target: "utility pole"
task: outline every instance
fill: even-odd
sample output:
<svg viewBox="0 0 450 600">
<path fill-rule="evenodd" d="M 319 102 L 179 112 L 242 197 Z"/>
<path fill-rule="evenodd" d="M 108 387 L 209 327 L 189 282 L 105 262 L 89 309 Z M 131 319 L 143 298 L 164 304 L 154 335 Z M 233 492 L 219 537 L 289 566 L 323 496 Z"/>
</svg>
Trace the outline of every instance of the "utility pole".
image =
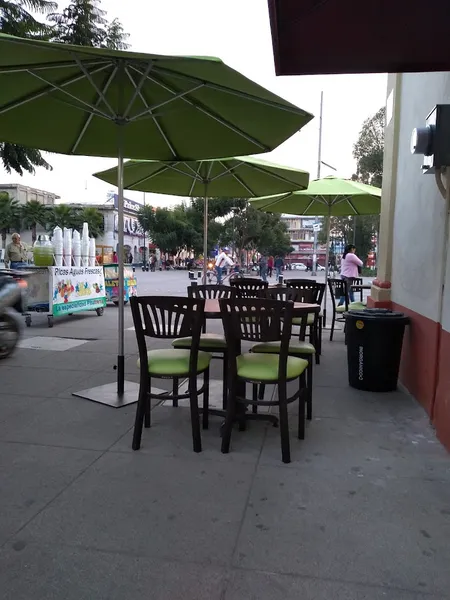
<svg viewBox="0 0 450 600">
<path fill-rule="evenodd" d="M 145 269 L 146 265 L 146 236 L 145 227 L 143 230 L 143 269 Z M 146 202 L 146 195 L 144 191 L 143 194 L 143 204 L 145 208 Z"/>
<path fill-rule="evenodd" d="M 322 154 L 322 136 L 323 114 L 323 90 L 321 93 L 320 106 L 319 129 L 318 155 L 317 168 L 317 179 L 320 179 L 321 174 Z M 314 231 L 313 253 L 312 276 L 316 276 L 317 272 L 317 244 L 318 232 Z"/>
</svg>

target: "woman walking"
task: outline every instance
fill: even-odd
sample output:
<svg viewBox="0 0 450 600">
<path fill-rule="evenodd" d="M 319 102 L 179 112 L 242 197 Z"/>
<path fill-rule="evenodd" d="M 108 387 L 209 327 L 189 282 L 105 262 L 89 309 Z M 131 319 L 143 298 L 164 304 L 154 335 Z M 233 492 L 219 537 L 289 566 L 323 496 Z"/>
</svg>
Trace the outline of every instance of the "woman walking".
<svg viewBox="0 0 450 600">
<path fill-rule="evenodd" d="M 363 262 L 355 255 L 356 247 L 351 244 L 346 246 L 342 257 L 341 266 L 341 279 L 346 281 L 349 298 L 350 302 L 354 302 L 354 294 L 352 287 L 354 279 L 358 278 L 359 274 L 358 268 L 363 267 Z M 345 303 L 345 297 L 341 295 L 339 302 L 339 307 Z"/>
</svg>

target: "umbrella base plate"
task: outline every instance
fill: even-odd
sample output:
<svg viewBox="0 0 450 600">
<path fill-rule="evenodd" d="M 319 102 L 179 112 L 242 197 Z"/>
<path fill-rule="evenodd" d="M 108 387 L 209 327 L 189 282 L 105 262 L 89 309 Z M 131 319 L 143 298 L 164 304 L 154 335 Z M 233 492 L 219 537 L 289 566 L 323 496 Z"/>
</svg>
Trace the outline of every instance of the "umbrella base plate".
<svg viewBox="0 0 450 600">
<path fill-rule="evenodd" d="M 77 397 L 109 406 L 115 408 L 119 408 L 138 402 L 139 384 L 133 382 L 125 381 L 124 384 L 124 395 L 118 395 L 117 390 L 117 382 L 111 383 L 82 390 L 78 392 L 74 392 L 72 395 Z"/>
</svg>

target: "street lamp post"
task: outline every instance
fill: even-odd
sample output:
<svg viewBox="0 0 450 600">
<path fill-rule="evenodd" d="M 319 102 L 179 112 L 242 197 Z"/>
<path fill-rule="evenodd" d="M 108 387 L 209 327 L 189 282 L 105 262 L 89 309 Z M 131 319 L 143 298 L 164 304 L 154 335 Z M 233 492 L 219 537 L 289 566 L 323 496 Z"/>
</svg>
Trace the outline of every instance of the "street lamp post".
<svg viewBox="0 0 450 600">
<path fill-rule="evenodd" d="M 235 230 L 235 221 L 236 211 L 239 208 L 234 206 L 230 208 L 233 212 L 232 225 L 232 229 L 233 249 L 233 254 L 236 258 L 236 249 Z"/>
</svg>

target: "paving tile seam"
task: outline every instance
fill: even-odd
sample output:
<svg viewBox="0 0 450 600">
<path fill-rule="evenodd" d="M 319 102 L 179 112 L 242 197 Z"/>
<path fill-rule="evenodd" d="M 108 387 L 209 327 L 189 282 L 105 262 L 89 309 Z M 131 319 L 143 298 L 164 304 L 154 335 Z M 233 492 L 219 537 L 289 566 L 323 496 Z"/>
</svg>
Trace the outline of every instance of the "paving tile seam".
<svg viewBox="0 0 450 600">
<path fill-rule="evenodd" d="M 404 592 L 411 594 L 418 595 L 437 600 L 447 600 L 448 596 L 444 596 L 438 593 L 425 591 L 422 588 L 418 589 L 407 588 L 395 586 L 391 586 L 350 579 L 338 579 L 330 577 L 318 577 L 311 575 L 302 574 L 286 571 L 269 571 L 251 568 L 233 564 L 230 568 L 237 572 L 245 572 L 265 575 L 284 576 L 299 580 L 318 581 L 346 585 L 352 585 L 381 590 L 387 590 L 397 592 Z"/>
<path fill-rule="evenodd" d="M 3 544 L 0 544 L 0 549 L 5 547 L 15 536 L 19 535 L 21 531 L 25 528 L 35 519 L 39 516 L 56 500 L 72 486 L 79 479 L 103 457 L 116 442 L 115 440 L 106 450 L 102 451 L 97 450 L 98 456 L 95 458 L 84 468 L 65 486 L 52 498 L 35 514 L 29 519 L 17 530 L 8 537 Z M 73 449 L 79 451 L 82 449 L 76 448 Z"/>
<path fill-rule="evenodd" d="M 22 440 L 14 440 L 10 439 L 0 438 L 0 443 L 8 444 L 25 445 L 31 446 L 51 448 L 58 449 L 71 450 L 91 452 L 95 452 L 97 453 L 110 451 L 96 448 L 82 447 L 68 445 L 41 443 L 32 441 Z"/>
<path fill-rule="evenodd" d="M 253 492 L 253 488 L 256 477 L 257 477 L 258 467 L 264 447 L 267 435 L 267 426 L 263 432 L 261 443 L 250 481 L 249 489 L 245 501 L 241 519 L 236 536 L 236 540 L 231 553 L 230 560 L 228 564 L 230 568 L 232 567 L 239 543 L 245 520 L 249 506 L 248 506 Z M 276 392 L 276 388 L 274 388 L 271 399 L 273 402 Z M 230 450 L 232 453 L 232 440 L 231 438 L 230 446 Z"/>
</svg>

